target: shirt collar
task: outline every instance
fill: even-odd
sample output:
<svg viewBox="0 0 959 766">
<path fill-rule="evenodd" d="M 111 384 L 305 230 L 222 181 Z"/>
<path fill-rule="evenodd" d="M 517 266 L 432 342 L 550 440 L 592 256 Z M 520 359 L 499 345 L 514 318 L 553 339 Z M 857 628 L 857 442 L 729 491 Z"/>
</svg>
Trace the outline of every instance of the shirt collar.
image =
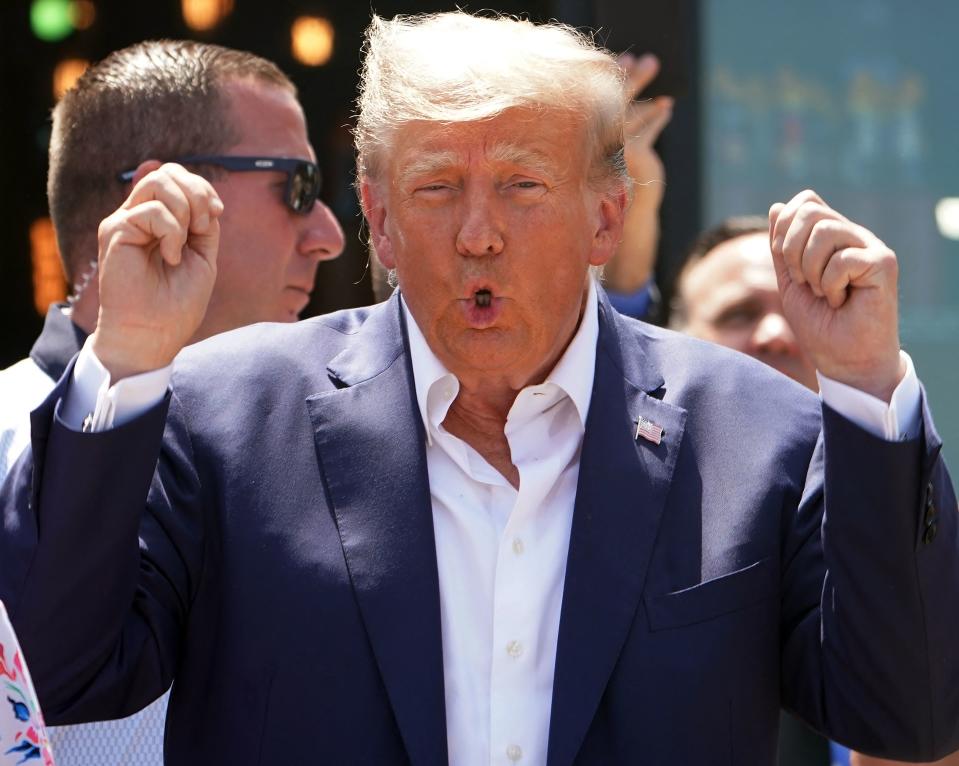
<svg viewBox="0 0 959 766">
<path fill-rule="evenodd" d="M 590 276 L 584 313 L 576 333 L 560 359 L 546 380 L 562 388 L 574 403 L 584 429 L 591 400 L 595 373 L 596 353 L 599 332 L 598 309 L 598 299 L 595 281 Z"/>
<path fill-rule="evenodd" d="M 599 330 L 597 289 L 594 280 L 590 277 L 587 290 L 586 306 L 577 330 L 562 356 L 544 382 L 553 384 L 562 389 L 574 404 L 584 429 L 591 400 L 595 371 L 596 350 Z M 432 445 L 431 431 L 444 420 L 449 407 L 458 392 L 460 382 L 433 353 L 401 295 L 400 299 L 406 322 L 417 401 L 427 436 L 428 444 Z"/>
<path fill-rule="evenodd" d="M 87 336 L 86 332 L 72 322 L 67 311 L 67 304 L 57 303 L 49 306 L 42 331 L 30 351 L 30 356 L 40 369 L 54 380 L 58 380 L 71 360 L 79 351 Z"/>
</svg>

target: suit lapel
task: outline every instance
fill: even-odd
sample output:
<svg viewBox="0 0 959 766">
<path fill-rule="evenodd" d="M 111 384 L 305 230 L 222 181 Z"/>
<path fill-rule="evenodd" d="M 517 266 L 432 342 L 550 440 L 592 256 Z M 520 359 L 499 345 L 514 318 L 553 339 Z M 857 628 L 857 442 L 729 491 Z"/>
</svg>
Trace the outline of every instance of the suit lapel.
<svg viewBox="0 0 959 766">
<path fill-rule="evenodd" d="M 363 620 L 410 760 L 416 766 L 447 764 L 446 730 L 438 580 L 422 422 L 418 413 L 398 298 L 394 297 L 386 306 L 374 310 L 347 349 L 331 361 L 328 372 L 344 387 L 308 398 L 320 468 Z"/>
<path fill-rule="evenodd" d="M 554 681 L 547 763 L 551 766 L 571 765 L 594 716 L 640 603 L 645 577 L 683 435 L 686 411 L 650 395 L 662 388 L 663 380 L 645 353 L 638 333 L 618 324 L 622 321 L 602 298 L 600 306 L 600 326 L 595 379 L 583 445 L 565 581 Z M 642 417 L 665 430 L 660 445 L 636 435 L 637 422 Z M 621 337 L 633 344 L 625 353 Z"/>
</svg>

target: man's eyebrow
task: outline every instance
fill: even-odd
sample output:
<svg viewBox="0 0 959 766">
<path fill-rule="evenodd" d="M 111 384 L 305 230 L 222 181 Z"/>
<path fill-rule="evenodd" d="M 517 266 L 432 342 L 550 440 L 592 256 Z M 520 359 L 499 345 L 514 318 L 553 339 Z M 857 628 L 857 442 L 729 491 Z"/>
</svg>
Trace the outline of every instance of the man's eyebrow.
<svg viewBox="0 0 959 766">
<path fill-rule="evenodd" d="M 556 160 L 548 154 L 535 148 L 505 142 L 492 145 L 489 150 L 489 157 L 491 161 L 517 165 L 542 174 L 555 174 L 557 170 Z"/>
<path fill-rule="evenodd" d="M 447 169 L 457 164 L 459 160 L 457 154 L 451 151 L 436 151 L 422 153 L 405 165 L 398 175 L 398 180 L 403 183 L 415 178 Z"/>
<path fill-rule="evenodd" d="M 490 145 L 487 154 L 489 161 L 498 163 L 516 165 L 539 174 L 555 175 L 558 169 L 556 159 L 538 149 L 513 143 L 501 142 Z M 416 178 L 447 170 L 461 163 L 462 159 L 455 151 L 428 151 L 420 154 L 403 167 L 397 177 L 401 184 Z"/>
</svg>

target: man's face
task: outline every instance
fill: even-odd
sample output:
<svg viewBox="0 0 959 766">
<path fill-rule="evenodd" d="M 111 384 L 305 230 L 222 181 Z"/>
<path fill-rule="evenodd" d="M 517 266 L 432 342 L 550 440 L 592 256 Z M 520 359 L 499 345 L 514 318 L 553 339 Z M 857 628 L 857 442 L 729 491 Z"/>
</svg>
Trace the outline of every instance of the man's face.
<svg viewBox="0 0 959 766">
<path fill-rule="evenodd" d="M 679 288 L 687 309 L 688 323 L 685 329 L 690 334 L 749 354 L 813 390 L 818 388 L 813 366 L 801 351 L 794 335 L 784 316 L 767 235 L 763 233 L 753 233 L 727 240 L 706 254 L 684 277 Z"/>
<path fill-rule="evenodd" d="M 584 125 L 563 115 L 515 108 L 487 121 L 446 125 L 425 122 L 408 124 L 398 131 L 386 162 L 383 180 L 362 183 L 363 202 L 376 252 L 386 267 L 395 268 L 405 301 L 434 353 L 457 376 L 495 377 L 518 389 L 548 374 L 576 330 L 584 303 L 589 266 L 606 263 L 620 238 L 625 194 L 601 194 L 588 185 L 589 156 Z"/>
<path fill-rule="evenodd" d="M 319 261 L 338 257 L 344 246 L 343 234 L 331 211 L 319 201 L 308 215 L 297 215 L 284 204 L 286 177 L 284 172 L 257 171 L 253 172 L 226 172 L 213 183 L 225 206 L 222 217 L 217 279 L 206 314 L 196 339 L 258 321 L 295 321 L 308 303 Z M 253 80 L 237 80 L 224 88 L 230 100 L 230 117 L 240 134 L 240 142 L 222 152 L 226 155 L 316 159 L 308 140 L 303 112 L 293 95 L 281 88 Z"/>
</svg>

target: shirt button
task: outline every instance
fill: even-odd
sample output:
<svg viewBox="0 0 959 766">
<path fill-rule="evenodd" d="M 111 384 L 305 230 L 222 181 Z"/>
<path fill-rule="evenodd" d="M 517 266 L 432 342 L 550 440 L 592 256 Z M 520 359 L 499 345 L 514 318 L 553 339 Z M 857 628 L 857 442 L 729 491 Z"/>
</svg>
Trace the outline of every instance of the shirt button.
<svg viewBox="0 0 959 766">
<path fill-rule="evenodd" d="M 520 746 L 515 744 L 512 744 L 507 747 L 506 752 L 507 756 L 510 761 L 515 762 L 519 761 L 522 757 L 522 750 Z"/>
<path fill-rule="evenodd" d="M 523 647 L 521 642 L 514 640 L 507 643 L 506 650 L 509 656 L 513 658 L 518 658 L 522 655 L 523 651 Z"/>
<path fill-rule="evenodd" d="M 523 542 L 521 538 L 517 537 L 512 540 L 512 549 L 515 555 L 521 555 L 524 553 L 525 547 Z"/>
</svg>

